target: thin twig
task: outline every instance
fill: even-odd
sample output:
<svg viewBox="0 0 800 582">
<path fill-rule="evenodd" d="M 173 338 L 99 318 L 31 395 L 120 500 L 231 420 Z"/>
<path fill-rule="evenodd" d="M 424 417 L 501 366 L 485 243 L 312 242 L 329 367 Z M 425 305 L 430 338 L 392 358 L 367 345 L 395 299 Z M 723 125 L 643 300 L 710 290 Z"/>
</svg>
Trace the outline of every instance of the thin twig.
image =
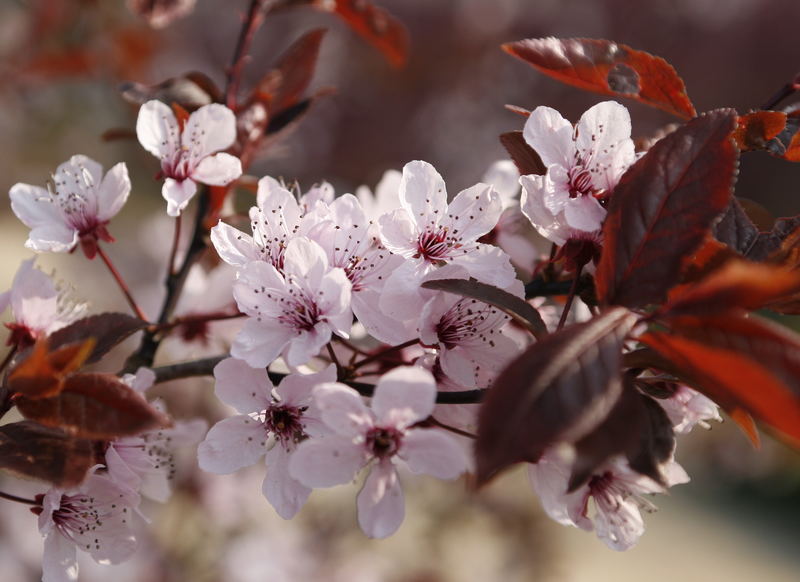
<svg viewBox="0 0 800 582">
<path fill-rule="evenodd" d="M 332 346 L 332 342 L 328 342 L 327 349 L 331 362 L 335 364 L 337 371 L 337 378 L 341 380 L 344 376 L 344 369 L 339 360 Z"/>
<path fill-rule="evenodd" d="M 800 90 L 800 72 L 795 77 L 784 85 L 764 103 L 761 107 L 762 110 L 772 110 L 782 101 Z"/>
<path fill-rule="evenodd" d="M 351 368 L 353 370 L 357 369 L 375 361 L 381 360 L 386 356 L 419 343 L 419 339 L 413 339 L 398 345 L 387 348 L 371 355 L 355 363 Z"/>
<path fill-rule="evenodd" d="M 127 301 L 134 312 L 142 321 L 147 321 L 147 317 L 143 312 L 134 299 L 127 285 L 120 274 L 117 270 L 108 256 L 102 248 L 97 244 L 97 253 L 106 265 L 126 298 Z"/>
<path fill-rule="evenodd" d="M 238 91 L 243 69 L 248 52 L 256 31 L 263 22 L 266 9 L 274 1 L 270 0 L 251 0 L 250 5 L 241 30 L 230 65 L 226 73 L 226 105 L 236 112 Z"/>
<path fill-rule="evenodd" d="M 434 417 L 432 416 L 427 419 L 427 422 L 448 431 L 458 435 L 473 439 L 477 439 L 477 435 L 450 425 L 443 423 Z"/>
<path fill-rule="evenodd" d="M 176 258 L 180 240 L 181 226 L 181 215 L 178 215 L 175 219 L 174 236 L 173 243 L 167 265 L 169 276 L 175 273 L 175 260 Z"/>
<path fill-rule="evenodd" d="M 40 506 L 41 503 L 31 499 L 25 498 L 10 494 L 0 491 L 0 498 L 1 498 L 16 502 L 30 505 L 35 506 Z"/>
<path fill-rule="evenodd" d="M 565 323 L 572 306 L 575 297 L 577 293 L 581 272 L 583 267 L 579 266 L 576 270 L 575 277 L 572 282 L 567 298 L 566 302 L 556 329 L 556 331 L 561 330 Z"/>
<path fill-rule="evenodd" d="M 239 312 L 235 313 L 217 312 L 212 313 L 191 315 L 181 317 L 177 317 L 166 323 L 158 325 L 152 326 L 152 330 L 161 332 L 168 331 L 180 326 L 189 325 L 200 323 L 209 323 L 240 318 L 244 317 L 245 314 Z"/>
</svg>

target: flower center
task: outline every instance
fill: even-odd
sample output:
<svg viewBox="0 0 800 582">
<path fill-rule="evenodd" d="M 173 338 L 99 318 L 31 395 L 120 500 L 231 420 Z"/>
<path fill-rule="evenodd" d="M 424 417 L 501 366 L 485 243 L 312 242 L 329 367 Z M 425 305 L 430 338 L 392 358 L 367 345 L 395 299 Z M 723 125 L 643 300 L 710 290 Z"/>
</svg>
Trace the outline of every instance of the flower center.
<svg viewBox="0 0 800 582">
<path fill-rule="evenodd" d="M 381 459 L 393 456 L 399 449 L 401 442 L 401 433 L 397 429 L 389 428 L 374 427 L 367 432 L 366 439 L 366 447 L 376 458 Z"/>
<path fill-rule="evenodd" d="M 445 348 L 451 349 L 459 345 L 470 344 L 485 344 L 490 347 L 495 347 L 494 337 L 499 334 L 499 330 L 508 318 L 504 316 L 495 308 L 473 299 L 459 301 L 443 315 L 436 328 L 439 340 Z"/>
<path fill-rule="evenodd" d="M 264 423 L 268 431 L 272 432 L 282 443 L 297 442 L 303 440 L 306 436 L 301 421 L 304 409 L 291 406 L 275 405 L 270 407 L 266 410 Z"/>
<path fill-rule="evenodd" d="M 412 258 L 422 258 L 431 263 L 435 263 L 447 260 L 450 256 L 452 248 L 458 248 L 460 245 L 454 243 L 452 239 L 448 236 L 448 232 L 447 228 L 442 228 L 436 231 L 429 231 L 427 230 L 420 235 L 417 242 L 417 251 Z"/>
</svg>

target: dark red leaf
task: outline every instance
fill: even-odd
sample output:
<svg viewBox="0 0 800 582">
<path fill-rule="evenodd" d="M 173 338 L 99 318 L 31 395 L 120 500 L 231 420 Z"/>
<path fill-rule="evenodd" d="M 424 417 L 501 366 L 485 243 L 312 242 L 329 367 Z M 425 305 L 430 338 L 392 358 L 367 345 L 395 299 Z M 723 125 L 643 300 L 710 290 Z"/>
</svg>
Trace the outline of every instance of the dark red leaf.
<svg viewBox="0 0 800 582">
<path fill-rule="evenodd" d="M 90 467 L 94 465 L 93 445 L 90 440 L 73 438 L 60 430 L 43 426 L 32 421 L 23 421 L 0 426 L 0 467 L 28 477 L 44 480 L 57 486 L 66 488 L 75 486 L 82 482 Z"/>
<path fill-rule="evenodd" d="M 732 197 L 728 207 L 719 220 L 713 227 L 712 232 L 716 239 L 732 248 L 738 253 L 746 256 L 758 237 L 759 231 L 736 197 Z"/>
<path fill-rule="evenodd" d="M 574 442 L 584 437 L 602 422 L 613 407 L 622 389 L 621 371 L 623 340 L 636 321 L 636 316 L 622 308 L 613 308 L 587 322 L 572 326 L 544 338 L 529 348 L 509 365 L 494 382 L 481 409 L 476 450 L 478 484 L 483 484 L 509 465 L 522 461 L 536 462 L 545 449 L 556 442 Z"/>
<path fill-rule="evenodd" d="M 68 377 L 61 392 L 56 397 L 35 399 L 20 397 L 14 401 L 23 416 L 48 426 L 59 427 L 77 437 L 95 439 L 108 439 L 135 434 L 169 425 L 169 419 L 147 403 L 143 397 L 112 374 L 94 373 L 79 373 Z"/>
<path fill-rule="evenodd" d="M 62 390 L 67 377 L 78 369 L 85 363 L 95 346 L 95 340 L 90 338 L 81 342 L 71 343 L 51 350 L 48 339 L 39 340 L 27 354 L 21 356 L 20 360 L 10 372 L 7 379 L 7 386 L 14 393 L 21 394 L 32 399 L 49 397 L 54 396 Z"/>
<path fill-rule="evenodd" d="M 544 337 L 548 332 L 545 324 L 537 310 L 523 299 L 494 286 L 472 280 L 462 279 L 440 279 L 425 282 L 421 286 L 427 289 L 443 291 L 470 298 L 495 306 L 510 316 L 518 323 L 538 338 Z"/>
<path fill-rule="evenodd" d="M 767 144 L 766 148 L 768 152 L 775 156 L 794 162 L 800 161 L 800 118 L 795 115 L 790 115 L 786 120 L 785 126 L 779 134 Z"/>
<path fill-rule="evenodd" d="M 638 398 L 643 412 L 643 420 L 637 441 L 625 450 L 630 468 L 666 486 L 666 481 L 661 470 L 661 466 L 672 458 L 675 448 L 675 436 L 672 423 L 663 408 L 654 399 L 638 394 Z"/>
<path fill-rule="evenodd" d="M 775 253 L 780 250 L 784 240 L 800 227 L 800 215 L 792 217 L 781 218 L 776 221 L 772 229 L 768 232 L 759 232 L 753 243 L 744 254 L 745 257 L 751 260 L 759 262 L 766 261 Z"/>
<path fill-rule="evenodd" d="M 707 317 L 688 317 L 672 322 L 673 333 L 655 332 L 643 336 L 639 339 L 671 362 L 680 376 L 726 409 L 731 411 L 742 409 L 800 444 L 800 337 L 786 329 L 754 317 L 711 316 Z"/>
<path fill-rule="evenodd" d="M 663 316 L 667 318 L 685 314 L 708 315 L 741 309 L 749 311 L 753 311 L 800 292 L 800 271 L 772 265 L 753 263 L 737 259 L 729 261 L 722 267 L 694 285 L 682 287 L 679 292 L 671 295 L 669 303 L 664 308 Z"/>
<path fill-rule="evenodd" d="M 780 134 L 786 126 L 787 118 L 786 113 L 774 111 L 758 111 L 738 117 L 737 127 L 733 135 L 735 141 L 740 150 L 744 151 L 762 149 L 766 149 L 770 141 Z"/>
<path fill-rule="evenodd" d="M 730 137 L 735 125 L 736 116 L 734 110 L 717 110 L 692 120 L 657 143 L 623 175 L 612 196 L 603 229 L 603 249 L 596 276 L 597 297 L 601 302 L 636 307 L 662 301 L 670 287 L 678 283 L 684 258 L 700 246 L 707 234 L 713 221 L 728 205 L 736 175 L 738 153 Z"/>
<path fill-rule="evenodd" d="M 513 131 L 501 134 L 499 139 L 519 171 L 521 175 L 527 175 L 532 174 L 543 175 L 546 173 L 546 169 L 538 153 L 524 140 L 522 131 Z"/>
<path fill-rule="evenodd" d="M 560 39 L 551 38 L 529 39 L 502 45 L 505 51 L 526 62 L 545 74 L 565 83 L 587 90 L 609 95 L 629 97 L 684 118 L 693 118 L 697 113 L 688 97 L 683 82 L 672 66 L 663 59 L 607 40 L 579 38 Z"/>
<path fill-rule="evenodd" d="M 95 345 L 85 363 L 93 363 L 98 361 L 114 347 L 136 332 L 147 326 L 147 322 L 123 313 L 109 312 L 80 319 L 65 327 L 58 330 L 49 336 L 50 348 L 55 349 L 64 345 L 92 338 L 95 340 Z"/>
<path fill-rule="evenodd" d="M 313 0 L 313 6 L 320 10 L 336 13 L 357 33 L 383 53 L 389 63 L 396 67 L 403 67 L 407 60 L 409 44 L 408 32 L 403 24 L 384 9 L 374 5 L 370 0 Z"/>
</svg>

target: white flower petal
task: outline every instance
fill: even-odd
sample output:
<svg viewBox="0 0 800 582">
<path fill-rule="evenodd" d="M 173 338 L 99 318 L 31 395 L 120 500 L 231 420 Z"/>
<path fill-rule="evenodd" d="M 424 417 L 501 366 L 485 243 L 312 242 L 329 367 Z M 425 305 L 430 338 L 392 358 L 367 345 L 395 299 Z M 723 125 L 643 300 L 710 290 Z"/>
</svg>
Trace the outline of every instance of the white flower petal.
<svg viewBox="0 0 800 582">
<path fill-rule="evenodd" d="M 53 529 L 45 536 L 42 563 L 43 573 L 42 582 L 76 582 L 78 578 L 78 567 L 75 544 L 59 533 L 57 529 Z"/>
<path fill-rule="evenodd" d="M 64 218 L 60 208 L 54 201 L 47 190 L 30 184 L 16 183 L 9 191 L 12 210 L 22 223 L 31 228 L 35 228 L 39 226 L 49 226 L 55 224 L 60 224 L 64 222 Z"/>
<path fill-rule="evenodd" d="M 574 229 L 590 233 L 598 230 L 601 228 L 607 212 L 593 196 L 581 196 L 570 200 L 566 204 L 564 211 L 564 217 L 568 226 Z"/>
<path fill-rule="evenodd" d="M 372 468 L 357 498 L 358 521 L 363 532 L 370 538 L 384 538 L 394 533 L 400 526 L 404 518 L 404 497 L 396 471 L 390 461 L 384 460 Z"/>
<path fill-rule="evenodd" d="M 63 224 L 53 224 L 46 226 L 39 226 L 32 229 L 25 243 L 25 247 L 38 252 L 69 252 L 77 245 L 79 238 L 79 232 Z"/>
<path fill-rule="evenodd" d="M 246 361 L 253 368 L 269 366 L 278 356 L 284 348 L 296 335 L 294 331 L 278 324 L 269 325 L 249 318 L 244 324 L 241 330 L 234 340 L 230 352 L 233 357 Z"/>
<path fill-rule="evenodd" d="M 238 157 L 225 153 L 219 153 L 214 155 L 208 156 L 201 160 L 191 173 L 191 177 L 198 182 L 210 185 L 219 186 L 224 186 L 237 179 L 241 176 L 242 172 L 241 162 Z"/>
<path fill-rule="evenodd" d="M 121 162 L 111 168 L 106 174 L 99 186 L 97 192 L 97 217 L 102 221 L 108 221 L 119 212 L 127 200 L 131 189 L 131 185 L 126 164 Z"/>
<path fill-rule="evenodd" d="M 380 217 L 379 222 L 381 239 L 385 247 L 391 252 L 402 256 L 406 258 L 411 258 L 418 253 L 417 244 L 418 235 L 414 223 L 404 209 L 398 209 Z"/>
<path fill-rule="evenodd" d="M 271 401 L 271 393 L 273 386 L 269 379 L 267 372 L 264 368 L 253 368 L 243 361 L 235 358 L 226 358 L 216 365 L 213 372 L 215 380 L 215 393 L 218 398 L 227 404 L 234 407 L 239 413 L 244 414 L 263 411 L 268 407 Z"/>
<path fill-rule="evenodd" d="M 224 105 L 218 104 L 211 104 L 201 107 L 191 114 L 184 128 L 181 138 L 182 147 L 188 148 L 193 168 L 203 158 L 210 155 L 228 148 L 233 144 L 236 138 L 236 119 L 234 113 Z"/>
<path fill-rule="evenodd" d="M 489 232 L 496 226 L 503 209 L 502 202 L 498 193 L 490 185 L 479 183 L 459 193 L 448 206 L 447 213 L 451 223 L 451 231 L 465 241 L 472 241 Z"/>
<path fill-rule="evenodd" d="M 372 401 L 372 409 L 380 420 L 384 422 L 390 422 L 399 428 L 404 428 L 429 416 L 433 410 L 436 394 L 436 382 L 431 373 L 424 369 L 416 366 L 397 367 L 381 377 L 376 387 Z"/>
<path fill-rule="evenodd" d="M 136 126 L 137 138 L 144 149 L 160 159 L 170 157 L 180 149 L 180 132 L 177 120 L 171 108 L 167 105 L 157 100 L 152 100 L 147 102 L 140 108 Z"/>
<path fill-rule="evenodd" d="M 212 227 L 211 232 L 211 241 L 221 259 L 230 265 L 237 267 L 244 267 L 247 263 L 261 258 L 259 253 L 251 236 L 225 223 L 220 220 L 216 226 Z"/>
<path fill-rule="evenodd" d="M 354 443 L 349 439 L 343 438 L 336 435 L 332 435 L 319 439 L 309 439 L 300 443 L 289 459 L 289 474 L 301 483 L 312 488 L 330 487 L 350 482 L 367 460 L 363 447 Z"/>
<path fill-rule="evenodd" d="M 220 474 L 227 474 L 254 464 L 265 453 L 267 436 L 263 423 L 245 415 L 239 415 L 222 420 L 212 427 L 206 436 L 205 440 L 198 445 L 198 461 L 200 468 L 205 471 Z"/>
<path fill-rule="evenodd" d="M 526 121 L 523 131 L 523 136 L 525 140 L 539 155 L 545 166 L 556 164 L 566 167 L 571 167 L 575 150 L 572 124 L 561 116 L 559 112 L 549 107 L 539 106 L 531 113 Z"/>
<path fill-rule="evenodd" d="M 408 213 L 420 232 L 432 224 L 437 224 L 445 216 L 447 209 L 447 195 L 444 180 L 431 164 L 423 161 L 411 161 L 404 166 L 400 184 L 399 195 L 402 206 Z"/>
<path fill-rule="evenodd" d="M 292 519 L 305 503 L 311 493 L 311 489 L 292 477 L 289 472 L 289 466 L 290 454 L 278 442 L 266 455 L 265 460 L 267 471 L 262 486 L 262 493 L 279 515 L 284 519 Z"/>
<path fill-rule="evenodd" d="M 467 470 L 469 462 L 462 446 L 451 436 L 435 429 L 411 429 L 404 435 L 399 455 L 405 461 L 412 472 L 430 475 L 440 479 L 454 479 Z"/>
<path fill-rule="evenodd" d="M 374 426 L 374 418 L 372 413 L 365 405 L 361 396 L 353 389 L 340 383 L 324 383 L 314 388 L 313 397 L 324 423 L 340 436 L 354 438 L 362 436 L 370 427 Z"/>
<path fill-rule="evenodd" d="M 196 183 L 192 180 L 187 178 L 179 182 L 171 178 L 166 178 L 162 188 L 162 196 L 167 202 L 167 214 L 174 217 L 179 216 L 182 210 L 186 208 L 190 200 L 195 194 L 197 190 Z"/>
</svg>

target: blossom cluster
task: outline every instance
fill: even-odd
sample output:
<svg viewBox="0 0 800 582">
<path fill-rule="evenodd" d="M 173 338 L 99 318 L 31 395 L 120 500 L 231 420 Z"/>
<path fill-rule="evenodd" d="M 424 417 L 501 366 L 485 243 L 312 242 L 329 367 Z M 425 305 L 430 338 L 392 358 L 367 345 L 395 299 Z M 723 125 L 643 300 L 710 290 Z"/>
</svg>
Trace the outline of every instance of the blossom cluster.
<svg viewBox="0 0 800 582">
<path fill-rule="evenodd" d="M 397 531 L 404 518 L 401 477 L 408 471 L 451 481 L 472 470 L 472 445 L 479 404 L 440 404 L 439 394 L 490 388 L 506 365 L 534 341 L 499 305 L 424 286 L 436 280 L 478 281 L 525 302 L 524 279 L 546 263 L 534 241 L 533 229 L 562 248 L 572 239 L 602 245 L 601 227 L 616 184 L 635 158 L 628 111 L 618 103 L 605 101 L 587 110 L 575 127 L 552 109 L 541 107 L 530 113 L 522 135 L 544 162 L 545 174 L 520 175 L 510 162 L 497 162 L 484 179 L 449 199 L 444 180 L 431 164 L 417 160 L 387 174 L 374 195 L 368 189 L 337 195 L 326 181 L 302 193 L 269 175 L 258 180 L 256 203 L 248 212 L 249 228 L 241 229 L 236 217 L 221 220 L 210 230 L 210 242 L 231 273 L 212 293 L 244 317 L 230 343 L 230 352 L 213 370 L 216 397 L 238 413 L 214 424 L 206 434 L 204 421 L 174 422 L 173 426 L 105 440 L 90 473 L 80 485 L 67 489 L 55 487 L 38 497 L 34 508 L 45 543 L 44 580 L 70 580 L 76 577 L 75 548 L 88 552 L 96 561 L 116 563 L 129 557 L 135 549 L 133 522 L 141 517 L 141 496 L 164 502 L 169 496 L 175 446 L 196 444 L 199 468 L 212 473 L 231 473 L 262 460 L 267 468 L 261 492 L 283 519 L 297 515 L 313 490 L 362 480 L 356 503 L 359 525 L 368 537 L 383 538 Z M 74 156 L 56 170 L 49 189 L 18 183 L 10 191 L 12 209 L 31 230 L 26 246 L 34 251 L 71 252 L 79 245 L 90 260 L 113 240 L 107 228 L 127 199 L 132 188 L 124 162 L 104 174 L 100 165 L 84 156 Z M 673 457 L 663 464 L 664 483 L 636 473 L 621 456 L 608 459 L 577 489 L 569 490 L 570 452 L 554 446 L 529 468 L 530 481 L 548 515 L 560 523 L 595 531 L 612 549 L 627 549 L 644 531 L 640 509 L 653 507 L 642 497 L 689 479 Z M 179 217 L 199 191 L 198 185 L 233 185 L 243 172 L 239 158 L 226 151 L 236 140 L 236 117 L 231 109 L 216 103 L 189 113 L 151 100 L 140 108 L 136 131 L 143 148 L 158 158 L 168 216 Z M 0 296 L 0 309 L 12 308 L 9 344 L 22 351 L 78 319 L 84 308 L 69 303 L 55 283 L 28 260 L 21 265 L 11 289 Z M 685 386 L 662 403 L 678 434 L 718 415 L 715 404 Z M 152 370 L 145 368 L 122 378 L 139 399 L 158 380 Z M 537 304 L 552 330 L 559 320 L 556 306 Z M 193 307 L 198 312 L 218 309 L 200 292 Z M 190 343 L 196 337 L 187 333 L 176 341 Z"/>
</svg>

